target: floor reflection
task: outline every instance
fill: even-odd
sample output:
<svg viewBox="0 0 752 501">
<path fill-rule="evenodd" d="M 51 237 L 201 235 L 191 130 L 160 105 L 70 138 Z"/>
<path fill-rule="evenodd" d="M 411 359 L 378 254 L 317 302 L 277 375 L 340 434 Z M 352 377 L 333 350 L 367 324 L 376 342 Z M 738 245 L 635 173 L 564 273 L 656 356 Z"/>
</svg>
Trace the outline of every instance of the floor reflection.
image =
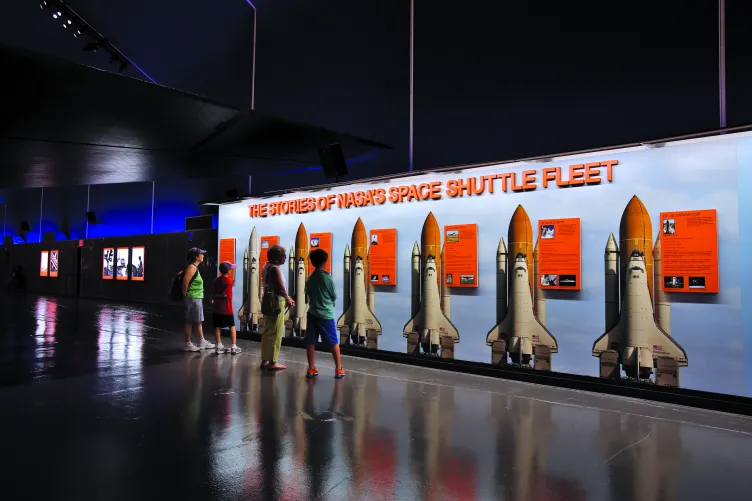
<svg viewBox="0 0 752 501">
<path fill-rule="evenodd" d="M 144 324 L 144 315 L 141 311 L 127 308 L 113 307 L 109 305 L 98 309 L 96 316 L 97 333 L 97 364 L 99 373 L 109 377 L 116 375 L 125 377 L 117 380 L 117 385 L 139 386 L 142 384 L 143 370 Z M 102 391 L 113 391 L 121 388 L 113 388 L 109 379 L 102 379 Z"/>
</svg>

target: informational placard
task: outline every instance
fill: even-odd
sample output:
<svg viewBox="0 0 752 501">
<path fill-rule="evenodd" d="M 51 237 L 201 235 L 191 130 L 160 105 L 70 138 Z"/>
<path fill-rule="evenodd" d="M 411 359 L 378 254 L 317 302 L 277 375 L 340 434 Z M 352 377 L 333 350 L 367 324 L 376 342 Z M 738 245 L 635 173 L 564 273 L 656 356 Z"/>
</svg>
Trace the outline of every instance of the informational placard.
<svg viewBox="0 0 752 501">
<path fill-rule="evenodd" d="M 464 224 L 462 225 L 449 225 L 444 227 L 444 282 L 449 287 L 478 288 L 478 238 L 477 224 Z"/>
<path fill-rule="evenodd" d="M 715 209 L 708 210 L 665 212 L 660 213 L 661 249 L 661 261 L 663 280 L 663 292 L 719 293 L 718 254 L 717 213 Z"/>
<path fill-rule="evenodd" d="M 327 252 L 329 258 L 324 266 L 324 270 L 329 273 L 331 273 L 332 252 L 332 233 L 311 233 L 309 244 L 309 254 L 317 249 L 322 249 Z M 312 273 L 315 269 L 311 265 L 308 270 Z"/>
<path fill-rule="evenodd" d="M 397 286 L 397 230 L 394 228 L 376 229 L 370 230 L 369 239 L 369 271 L 370 281 L 373 285 L 392 286 Z"/>
<path fill-rule="evenodd" d="M 123 248 L 117 248 L 117 252 L 116 256 L 115 267 L 116 280 L 128 280 L 128 269 L 130 265 L 129 254 L 129 250 L 128 246 Z"/>
<path fill-rule="evenodd" d="M 110 280 L 114 279 L 114 272 L 115 250 L 114 248 L 104 248 L 103 251 L 102 276 L 103 279 Z"/>
<path fill-rule="evenodd" d="M 56 278 L 59 276 L 59 250 L 51 250 L 49 256 L 49 277 Z"/>
<path fill-rule="evenodd" d="M 131 279 L 135 281 L 143 281 L 145 276 L 144 270 L 145 254 L 145 247 L 133 247 L 131 254 Z"/>
<path fill-rule="evenodd" d="M 40 277 L 48 277 L 49 267 L 49 251 L 41 251 L 40 256 Z"/>
<path fill-rule="evenodd" d="M 226 261 L 232 264 L 236 264 L 235 260 L 236 250 L 236 238 L 222 238 L 219 242 L 219 262 L 221 263 Z M 235 268 L 228 273 L 228 277 L 233 281 L 235 280 Z"/>
<path fill-rule="evenodd" d="M 268 260 L 267 252 L 270 248 L 279 243 L 279 236 L 263 236 L 260 238 L 261 246 L 259 261 L 260 268 L 259 269 L 259 277 L 264 267 Z"/>
<path fill-rule="evenodd" d="M 538 278 L 539 282 L 538 286 L 542 289 L 575 290 L 581 290 L 581 224 L 579 218 L 564 218 L 562 219 L 547 219 L 538 221 Z"/>
</svg>

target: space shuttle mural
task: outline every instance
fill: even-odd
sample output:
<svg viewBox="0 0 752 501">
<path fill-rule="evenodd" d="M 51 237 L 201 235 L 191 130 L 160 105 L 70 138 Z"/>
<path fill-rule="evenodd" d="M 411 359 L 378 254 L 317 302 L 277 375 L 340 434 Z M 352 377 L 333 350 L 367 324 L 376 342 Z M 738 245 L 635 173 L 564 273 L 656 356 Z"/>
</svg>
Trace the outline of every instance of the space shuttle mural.
<svg viewBox="0 0 752 501">
<path fill-rule="evenodd" d="M 418 354 L 420 349 L 424 354 L 439 355 L 443 358 L 454 358 L 454 345 L 460 340 L 458 331 L 449 318 L 450 309 L 449 288 L 442 281 L 443 265 L 443 253 L 441 245 L 441 234 L 438 223 L 433 214 L 429 213 L 422 228 L 420 248 L 415 242 L 412 252 L 412 319 L 408 321 L 403 330 L 403 337 L 407 338 L 407 353 Z"/>
<path fill-rule="evenodd" d="M 530 220 L 524 208 L 520 204 L 515 211 L 510 222 L 508 233 L 509 248 L 508 253 L 503 237 L 500 241 L 497 250 L 497 282 L 496 325 L 487 333 L 486 344 L 492 348 L 492 363 L 496 365 L 505 365 L 510 363 L 521 366 L 529 366 L 532 359 L 534 368 L 540 370 L 551 370 L 551 354 L 558 352 L 558 344 L 555 338 L 545 326 L 546 318 L 545 292 L 540 288 L 538 273 L 538 255 L 537 246 L 533 246 L 533 232 Z"/>
<path fill-rule="evenodd" d="M 655 373 L 655 382 L 660 385 L 679 387 L 679 367 L 688 366 L 686 351 L 671 336 L 670 307 L 669 295 L 662 291 L 661 252 L 660 231 L 654 249 L 652 243 L 652 225 L 647 210 L 638 197 L 633 196 L 624 211 L 620 222 L 618 246 L 613 234 L 609 235 L 605 251 L 605 333 L 594 342 L 592 354 L 600 359 L 600 377 L 619 379 L 623 368 L 626 377 L 645 382 L 650 382 L 651 375 Z"/>
<path fill-rule="evenodd" d="M 343 313 L 337 321 L 337 328 L 340 333 L 340 344 L 351 344 L 363 346 L 374 349 L 378 347 L 377 342 L 382 330 L 381 324 L 375 316 L 375 293 L 374 288 L 369 279 L 369 253 L 367 231 L 360 217 L 354 227 L 351 240 L 351 246 L 346 247 L 344 255 Z"/>
<path fill-rule="evenodd" d="M 309 261 L 308 257 L 309 251 L 309 244 L 307 232 L 305 226 L 301 223 L 297 231 L 294 247 L 290 249 L 288 259 L 289 273 L 288 294 L 290 294 L 295 302 L 295 306 L 288 309 L 288 317 L 285 322 L 287 337 L 304 337 L 306 329 L 307 319 L 307 308 L 305 288 L 308 275 L 309 275 Z"/>
<path fill-rule="evenodd" d="M 238 313 L 241 332 L 251 331 L 258 332 L 263 316 L 261 313 L 261 298 L 260 275 L 261 271 L 259 267 L 260 263 L 260 238 L 255 227 L 253 227 L 249 239 L 248 246 L 244 252 L 243 267 L 243 303 Z"/>
</svg>

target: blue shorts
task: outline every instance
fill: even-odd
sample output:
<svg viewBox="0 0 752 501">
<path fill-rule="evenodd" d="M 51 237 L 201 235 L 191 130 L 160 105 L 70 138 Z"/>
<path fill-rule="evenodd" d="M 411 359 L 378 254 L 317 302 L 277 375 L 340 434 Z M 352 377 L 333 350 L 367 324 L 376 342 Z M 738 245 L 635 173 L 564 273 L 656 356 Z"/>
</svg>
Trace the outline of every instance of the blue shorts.
<svg viewBox="0 0 752 501">
<path fill-rule="evenodd" d="M 328 346 L 338 345 L 339 341 L 336 329 L 336 324 L 334 319 L 324 319 L 307 313 L 307 323 L 305 340 L 307 345 L 316 345 L 320 335 L 322 343 Z"/>
</svg>

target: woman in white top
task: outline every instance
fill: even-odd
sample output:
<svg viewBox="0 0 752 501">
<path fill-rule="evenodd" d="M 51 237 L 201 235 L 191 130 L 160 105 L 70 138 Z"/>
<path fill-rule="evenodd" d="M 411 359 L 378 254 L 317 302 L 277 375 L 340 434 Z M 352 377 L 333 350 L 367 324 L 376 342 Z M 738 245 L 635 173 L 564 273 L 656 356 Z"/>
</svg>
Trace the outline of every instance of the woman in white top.
<svg viewBox="0 0 752 501">
<path fill-rule="evenodd" d="M 284 370 L 287 366 L 277 363 L 282 339 L 284 335 L 285 325 L 284 319 L 285 313 L 285 305 L 292 307 L 296 303 L 289 296 L 286 289 L 286 281 L 280 267 L 286 260 L 286 249 L 279 245 L 273 245 L 267 252 L 268 261 L 262 270 L 262 283 L 265 291 L 269 289 L 277 292 L 280 303 L 280 312 L 274 316 L 265 316 L 261 332 L 262 339 L 261 346 L 262 369 L 277 370 Z"/>
</svg>

